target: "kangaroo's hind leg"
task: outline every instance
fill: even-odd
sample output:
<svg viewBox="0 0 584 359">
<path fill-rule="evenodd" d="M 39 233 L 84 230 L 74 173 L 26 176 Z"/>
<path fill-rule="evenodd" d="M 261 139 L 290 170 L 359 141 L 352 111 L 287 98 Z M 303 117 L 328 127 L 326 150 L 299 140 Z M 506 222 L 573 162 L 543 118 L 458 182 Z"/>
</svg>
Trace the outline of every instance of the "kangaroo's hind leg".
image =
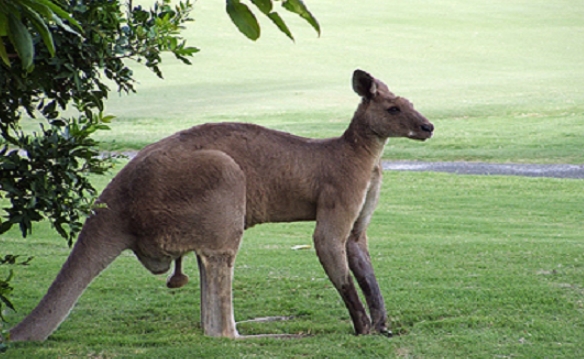
<svg viewBox="0 0 584 359">
<path fill-rule="evenodd" d="M 235 255 L 223 254 L 197 255 L 200 273 L 201 297 L 201 320 L 203 328 L 205 334 L 211 336 L 220 336 L 233 338 L 237 338 L 239 335 L 236 329 L 233 311 L 232 300 L 232 288 L 233 268 L 235 260 Z"/>
<path fill-rule="evenodd" d="M 243 235 L 245 223 L 246 193 L 245 175 L 238 165 L 228 156 L 222 153 L 209 151 L 213 161 L 214 171 L 207 170 L 207 174 L 213 178 L 213 186 L 200 195 L 197 205 L 198 210 L 197 227 L 197 242 L 194 249 L 196 253 L 200 272 L 201 318 L 202 326 L 205 334 L 211 336 L 220 336 L 232 338 L 239 337 L 234 318 L 232 299 L 232 284 L 235 259 Z M 178 260 L 176 266 L 181 266 Z"/>
<path fill-rule="evenodd" d="M 182 284 L 182 256 L 193 250 L 199 259 L 201 295 L 201 323 L 206 335 L 214 336 L 237 337 L 233 313 L 231 288 L 234 261 L 242 238 L 245 224 L 246 198 L 246 177 L 238 164 L 229 156 L 223 152 L 215 150 L 188 150 L 179 145 L 157 150 L 141 161 L 141 172 L 136 172 L 136 179 L 141 181 L 140 192 L 135 193 L 134 198 L 157 198 L 156 207 L 150 206 L 145 210 L 137 207 L 134 213 L 140 220 L 139 234 L 143 234 L 135 252 L 143 258 L 155 258 L 156 267 L 149 262 L 151 268 L 168 270 L 174 259 L 177 272 L 168 280 L 169 286 Z"/>
</svg>

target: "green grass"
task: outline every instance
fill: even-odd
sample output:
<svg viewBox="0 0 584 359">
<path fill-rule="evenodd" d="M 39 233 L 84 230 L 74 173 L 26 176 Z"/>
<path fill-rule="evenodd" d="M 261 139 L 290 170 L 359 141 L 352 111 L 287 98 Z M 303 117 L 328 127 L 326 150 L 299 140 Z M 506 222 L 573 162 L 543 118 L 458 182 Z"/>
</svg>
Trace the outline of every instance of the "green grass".
<svg viewBox="0 0 584 359">
<path fill-rule="evenodd" d="M 203 337 L 199 323 L 198 273 L 194 256 L 187 257 L 186 270 L 193 281 L 181 290 L 166 290 L 164 278 L 150 275 L 130 253 L 123 255 L 90 286 L 70 316 L 45 343 L 15 343 L 5 358 L 100 357 L 183 358 L 187 357 L 260 358 L 308 357 L 313 358 L 419 358 L 464 357 L 575 358 L 584 356 L 584 246 L 580 229 L 584 219 L 582 181 L 509 177 L 452 176 L 444 174 L 388 172 L 384 181 L 383 195 L 369 231 L 371 254 L 394 330 L 399 336 L 389 339 L 379 336 L 354 337 L 348 314 L 338 295 L 326 277 L 312 249 L 295 251 L 290 247 L 300 244 L 311 244 L 312 223 L 262 225 L 247 231 L 236 264 L 234 290 L 235 316 L 238 321 L 265 316 L 295 316 L 288 322 L 241 324 L 238 329 L 244 334 L 271 333 L 305 333 L 313 336 L 298 340 L 277 340 L 271 339 L 236 341 Z M 44 227 L 36 230 L 34 238 L 22 239 L 14 232 L 2 237 L 2 247 L 12 253 L 33 253 L 37 256 L 28 269 L 19 269 L 14 284 L 17 289 L 14 297 L 19 313 L 5 313 L 13 324 L 38 303 L 68 253 L 66 246 Z"/>
<path fill-rule="evenodd" d="M 135 112 L 147 100 L 146 113 L 120 113 L 124 121 L 147 118 L 156 129 L 167 128 L 169 133 L 192 124 L 218 120 L 250 121 L 308 136 L 335 136 L 343 131 L 358 101 L 350 88 L 350 73 L 357 67 L 365 69 L 387 82 L 396 92 L 410 98 L 437 126 L 435 138 L 424 146 L 408 141 L 394 141 L 401 151 L 386 151 L 387 158 L 430 160 L 465 160 L 584 163 L 584 125 L 584 45 L 581 40 L 584 6 L 576 1 L 542 2 L 517 2 L 443 1 L 431 4 L 421 1 L 368 1 L 349 1 L 340 6 L 321 1 L 310 4 L 324 27 L 321 39 L 315 38 L 310 28 L 299 22 L 292 27 L 298 32 L 298 43 L 292 44 L 270 27 L 264 27 L 264 37 L 256 44 L 244 43 L 223 15 L 219 4 L 201 3 L 192 41 L 203 48 L 191 70 L 178 65 L 170 65 L 165 86 L 161 88 L 160 81 L 147 82 L 134 99 L 136 106 L 127 107 Z M 126 106 L 126 99 L 118 99 L 110 105 L 112 112 L 117 113 L 119 105 Z M 557 144 L 565 142 L 571 145 L 558 152 Z M 220 44 L 214 33 L 221 23 Z M 150 137 L 136 148 L 154 139 Z"/>
<path fill-rule="evenodd" d="M 349 85 L 354 68 L 365 69 L 384 81 L 397 93 L 412 100 L 418 109 L 437 125 L 434 139 L 425 144 L 404 140 L 393 141 L 385 154 L 387 158 L 415 160 L 464 160 L 502 162 L 584 163 L 584 58 L 584 3 L 578 0 L 538 1 L 472 1 L 449 0 L 429 3 L 425 1 L 329 1 L 309 1 L 310 8 L 322 24 L 323 32 L 319 39 L 306 23 L 292 16 L 286 16 L 297 39 L 296 44 L 290 41 L 270 24 L 263 21 L 263 35 L 257 43 L 246 40 L 229 21 L 221 1 L 203 1 L 195 3 L 194 21 L 185 33 L 191 44 L 202 49 L 193 59 L 193 66 L 185 66 L 170 57 L 163 63 L 164 80 L 159 80 L 145 69 L 135 65 L 138 93 L 128 96 L 111 95 L 106 111 L 117 116 L 112 131 L 100 134 L 105 149 L 115 150 L 138 149 L 164 136 L 199 123 L 219 121 L 247 121 L 307 136 L 324 137 L 337 136 L 345 129 L 359 101 Z"/>
</svg>

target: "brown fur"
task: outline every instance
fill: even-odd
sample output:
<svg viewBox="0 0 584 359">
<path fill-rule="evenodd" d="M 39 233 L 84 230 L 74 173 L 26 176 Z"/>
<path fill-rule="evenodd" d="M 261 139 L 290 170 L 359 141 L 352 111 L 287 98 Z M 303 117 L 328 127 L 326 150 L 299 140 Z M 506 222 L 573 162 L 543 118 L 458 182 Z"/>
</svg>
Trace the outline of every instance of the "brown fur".
<svg viewBox="0 0 584 359">
<path fill-rule="evenodd" d="M 433 126 L 404 99 L 393 95 L 384 83 L 357 69 L 353 76 L 353 88 L 363 99 L 343 136 L 329 139 L 308 139 L 250 124 L 236 123 L 204 124 L 175 134 L 143 149 L 110 183 L 98 200 L 105 205 L 88 219 L 70 256 L 40 304 L 10 332 L 12 340 L 44 340 L 57 328 L 89 283 L 125 249 L 131 249 L 147 269 L 156 274 L 166 272 L 176 259 L 176 272 L 168 281 L 168 287 L 180 287 L 188 280 L 181 270 L 182 255 L 192 251 L 197 255 L 201 279 L 201 319 L 205 335 L 238 337 L 233 315 L 231 286 L 234 262 L 244 230 L 257 224 L 269 222 L 317 221 L 313 238 L 317 254 L 326 272 L 343 299 L 350 313 L 357 335 L 373 332 L 390 333 L 386 326 L 387 317 L 382 296 L 373 271 L 367 248 L 366 230 L 378 200 L 381 181 L 380 157 L 387 137 L 407 137 L 424 140 L 432 136 Z M 369 317 L 357 294 L 350 272 L 352 272 L 365 296 L 370 313 Z"/>
</svg>

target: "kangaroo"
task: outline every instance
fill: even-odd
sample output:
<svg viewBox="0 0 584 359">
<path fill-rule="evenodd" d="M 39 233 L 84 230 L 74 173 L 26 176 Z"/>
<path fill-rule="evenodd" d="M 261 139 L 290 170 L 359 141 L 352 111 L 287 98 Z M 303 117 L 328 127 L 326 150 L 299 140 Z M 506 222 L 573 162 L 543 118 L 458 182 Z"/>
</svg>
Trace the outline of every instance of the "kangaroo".
<svg viewBox="0 0 584 359">
<path fill-rule="evenodd" d="M 98 203 L 102 203 L 86 221 L 70 255 L 40 303 L 27 317 L 9 331 L 11 341 L 41 341 L 46 339 L 66 317 L 84 290 L 97 275 L 125 250 L 131 249 L 143 265 L 154 274 L 166 273 L 174 260 L 177 272 L 167 281 L 170 288 L 186 284 L 187 278 L 181 271 L 182 255 L 195 251 L 200 271 L 201 320 L 205 335 L 240 338 L 235 325 L 232 302 L 232 282 L 235 258 L 245 229 L 261 223 L 273 222 L 316 221 L 313 240 L 317 255 L 326 273 L 343 300 L 350 314 L 356 334 L 380 333 L 390 335 L 384 301 L 369 257 L 366 232 L 379 197 L 382 175 L 380 159 L 388 137 L 405 137 L 424 141 L 432 136 L 434 126 L 404 98 L 394 95 L 383 82 L 360 70 L 355 70 L 352 81 L 353 89 L 362 99 L 347 129 L 340 137 L 327 139 L 304 138 L 246 123 L 203 124 L 177 133 L 144 148 L 116 175 L 99 197 Z M 370 316 L 360 300 L 350 272 L 363 292 Z"/>
</svg>

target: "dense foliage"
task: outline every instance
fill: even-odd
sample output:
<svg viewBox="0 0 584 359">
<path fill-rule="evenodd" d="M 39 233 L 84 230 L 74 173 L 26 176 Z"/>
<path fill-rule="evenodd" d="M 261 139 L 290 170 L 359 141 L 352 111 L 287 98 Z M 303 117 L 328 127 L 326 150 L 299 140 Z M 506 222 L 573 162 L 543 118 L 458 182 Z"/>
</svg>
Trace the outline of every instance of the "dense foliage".
<svg viewBox="0 0 584 359">
<path fill-rule="evenodd" d="M 4 208 L 5 216 L 0 225 L 0 234 L 18 224 L 24 237 L 32 231 L 32 222 L 48 218 L 59 233 L 71 242 L 80 228 L 83 216 L 90 211 L 95 191 L 87 179 L 88 173 L 102 173 L 110 167 L 110 161 L 100 156 L 95 147 L 96 143 L 90 136 L 97 130 L 106 129 L 111 117 L 103 116 L 104 102 L 110 90 L 104 79 L 113 80 L 120 91 L 134 91 L 132 72 L 124 60 L 129 58 L 141 62 L 161 76 L 159 67 L 161 51 L 169 51 L 185 62 L 197 49 L 186 46 L 179 34 L 182 24 L 190 20 L 188 15 L 192 5 L 187 1 L 171 8 L 168 0 L 158 3 L 149 11 L 137 6 L 125 12 L 118 1 L 101 1 L 60 3 L 82 27 L 73 29 L 62 21 L 48 22 L 50 37 L 42 36 L 31 17 L 18 18 L 12 13 L 7 14 L 12 32 L 4 46 L 9 62 L 0 68 L 0 131 L 2 135 L 0 154 L 0 194 L 9 200 L 11 205 Z M 39 132 L 25 133 L 18 124 L 24 113 L 33 118 L 41 118 Z M 61 116 L 61 112 L 71 107 L 76 108 L 78 115 L 68 118 Z M 34 63 L 26 57 L 32 53 L 27 48 L 29 38 L 37 45 L 33 47 Z M 33 1 L 21 2 L 21 14 L 30 14 L 27 4 Z M 22 34 L 24 30 L 12 24 L 21 21 L 21 26 L 27 25 L 28 36 Z M 43 42 L 45 46 L 39 46 L 39 38 L 49 39 Z"/>
</svg>

